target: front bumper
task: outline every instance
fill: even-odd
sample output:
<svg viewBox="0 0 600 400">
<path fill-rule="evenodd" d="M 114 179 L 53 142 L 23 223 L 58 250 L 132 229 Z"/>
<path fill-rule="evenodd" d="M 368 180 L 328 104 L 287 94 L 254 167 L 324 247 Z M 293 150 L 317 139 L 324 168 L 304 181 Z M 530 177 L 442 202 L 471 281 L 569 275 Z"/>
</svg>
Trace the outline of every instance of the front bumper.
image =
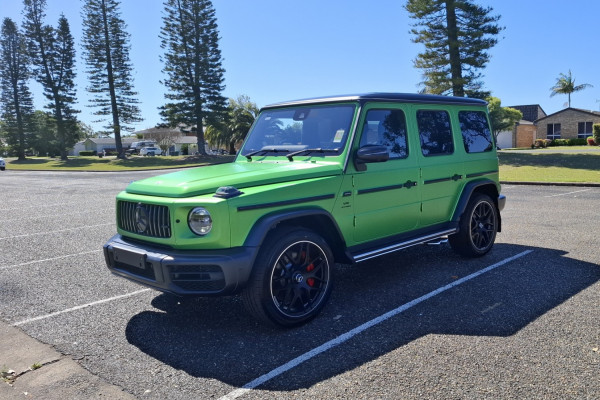
<svg viewBox="0 0 600 400">
<path fill-rule="evenodd" d="M 115 274 L 151 288 L 180 295 L 207 296 L 232 294 L 241 289 L 248 280 L 257 250 L 257 247 L 241 247 L 229 249 L 204 251 L 181 251 L 156 247 L 138 242 L 129 241 L 117 233 L 104 246 L 104 254 L 107 265 L 110 271 Z"/>
</svg>

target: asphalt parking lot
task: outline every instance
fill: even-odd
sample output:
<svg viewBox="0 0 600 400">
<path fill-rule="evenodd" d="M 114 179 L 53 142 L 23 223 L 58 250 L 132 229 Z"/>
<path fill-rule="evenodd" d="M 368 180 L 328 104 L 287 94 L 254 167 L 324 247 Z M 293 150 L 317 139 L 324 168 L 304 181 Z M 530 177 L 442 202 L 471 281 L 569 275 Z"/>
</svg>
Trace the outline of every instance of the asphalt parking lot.
<svg viewBox="0 0 600 400">
<path fill-rule="evenodd" d="M 245 314 L 239 297 L 205 298 L 182 301 L 110 275 L 102 257 L 102 245 L 115 233 L 114 196 L 130 182 L 158 172 L 94 173 L 7 172 L 0 172 L 0 320 L 71 358 L 97 377 L 140 399 L 244 398 L 249 399 L 313 398 L 344 399 L 474 399 L 489 398 L 600 399 L 600 245 L 598 239 L 600 220 L 600 188 L 504 185 L 503 192 L 508 198 L 503 215 L 503 229 L 492 252 L 481 259 L 464 259 L 454 254 L 448 245 L 415 247 L 354 266 L 336 266 L 334 291 L 324 312 L 308 325 L 288 331 L 263 326 Z M 0 369 L 5 366 L 0 353 Z"/>
</svg>

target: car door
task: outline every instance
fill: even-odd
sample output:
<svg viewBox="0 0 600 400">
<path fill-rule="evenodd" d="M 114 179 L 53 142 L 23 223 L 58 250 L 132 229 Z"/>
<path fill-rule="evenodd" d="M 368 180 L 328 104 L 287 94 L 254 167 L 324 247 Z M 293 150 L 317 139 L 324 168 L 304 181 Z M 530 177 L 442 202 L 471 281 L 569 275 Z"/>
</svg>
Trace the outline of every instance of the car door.
<svg viewBox="0 0 600 400">
<path fill-rule="evenodd" d="M 451 114 L 451 108 L 437 105 L 429 106 L 416 106 L 414 113 L 420 144 L 420 151 L 418 155 L 421 172 L 421 181 L 422 211 L 420 223 L 420 227 L 427 227 L 449 221 L 464 182 L 464 171 L 463 158 L 458 156 L 456 140 L 453 129 Z"/>
<path fill-rule="evenodd" d="M 354 187 L 354 239 L 356 243 L 362 243 L 396 235 L 414 229 L 419 222 L 420 208 L 420 188 L 417 183 L 419 179 L 417 157 L 409 149 L 410 140 L 406 122 L 406 105 L 398 104 L 373 104 L 363 107 L 363 116 L 359 122 L 360 132 L 355 150 L 367 146 L 383 145 L 388 148 L 389 160 L 382 162 L 365 164 L 366 169 L 362 171 L 354 165 L 353 181 Z"/>
</svg>

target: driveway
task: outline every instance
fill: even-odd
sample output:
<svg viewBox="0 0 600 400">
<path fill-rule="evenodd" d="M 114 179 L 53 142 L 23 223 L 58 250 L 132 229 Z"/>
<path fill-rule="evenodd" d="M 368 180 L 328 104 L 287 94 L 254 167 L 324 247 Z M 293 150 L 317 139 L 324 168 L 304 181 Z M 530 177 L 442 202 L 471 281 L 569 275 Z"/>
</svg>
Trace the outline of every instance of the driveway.
<svg viewBox="0 0 600 400">
<path fill-rule="evenodd" d="M 508 200 L 503 215 L 503 229 L 492 252 L 481 259 L 464 259 L 454 254 L 447 245 L 415 247 L 353 266 L 340 265 L 335 268 L 335 289 L 327 307 L 317 319 L 301 328 L 286 330 L 265 327 L 246 315 L 238 296 L 184 300 L 150 290 L 111 275 L 104 264 L 101 247 L 114 232 L 114 196 L 130 182 L 158 172 L 108 173 L 61 173 L 7 171 L 0 175 L 3 203 L 0 218 L 0 319 L 75 360 L 99 379 L 118 386 L 139 399 L 243 398 L 248 399 L 314 398 L 411 399 L 470 398 L 501 398 L 600 399 L 600 329 L 600 277 L 598 239 L 600 188 L 504 186 Z"/>
</svg>

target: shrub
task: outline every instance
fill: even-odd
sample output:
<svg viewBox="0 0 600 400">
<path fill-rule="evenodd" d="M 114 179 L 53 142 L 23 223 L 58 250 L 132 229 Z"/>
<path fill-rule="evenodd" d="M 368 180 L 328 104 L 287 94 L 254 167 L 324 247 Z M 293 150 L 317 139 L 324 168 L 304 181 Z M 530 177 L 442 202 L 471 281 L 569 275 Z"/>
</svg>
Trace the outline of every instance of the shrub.
<svg viewBox="0 0 600 400">
<path fill-rule="evenodd" d="M 597 145 L 596 140 L 595 142 L 594 137 L 590 136 L 591 137 L 587 137 L 587 143 L 589 146 L 593 146 Z"/>
<path fill-rule="evenodd" d="M 600 145 L 600 124 L 594 124 L 593 127 L 593 135 L 596 145 Z"/>
<path fill-rule="evenodd" d="M 536 139 L 532 147 L 539 148 L 545 148 L 549 146 L 552 141 L 548 139 Z"/>
<path fill-rule="evenodd" d="M 553 147 L 556 146 L 567 146 L 568 144 L 568 143 L 567 139 L 555 139 L 551 141 L 552 142 L 548 145 Z"/>
<path fill-rule="evenodd" d="M 583 146 L 587 144 L 586 139 L 582 138 L 570 138 L 572 139 L 567 139 L 567 145 L 570 146 Z"/>
<path fill-rule="evenodd" d="M 93 156 L 97 155 L 97 152 L 95 151 L 91 151 L 91 150 L 89 151 L 81 151 L 79 152 L 79 156 Z"/>
</svg>

